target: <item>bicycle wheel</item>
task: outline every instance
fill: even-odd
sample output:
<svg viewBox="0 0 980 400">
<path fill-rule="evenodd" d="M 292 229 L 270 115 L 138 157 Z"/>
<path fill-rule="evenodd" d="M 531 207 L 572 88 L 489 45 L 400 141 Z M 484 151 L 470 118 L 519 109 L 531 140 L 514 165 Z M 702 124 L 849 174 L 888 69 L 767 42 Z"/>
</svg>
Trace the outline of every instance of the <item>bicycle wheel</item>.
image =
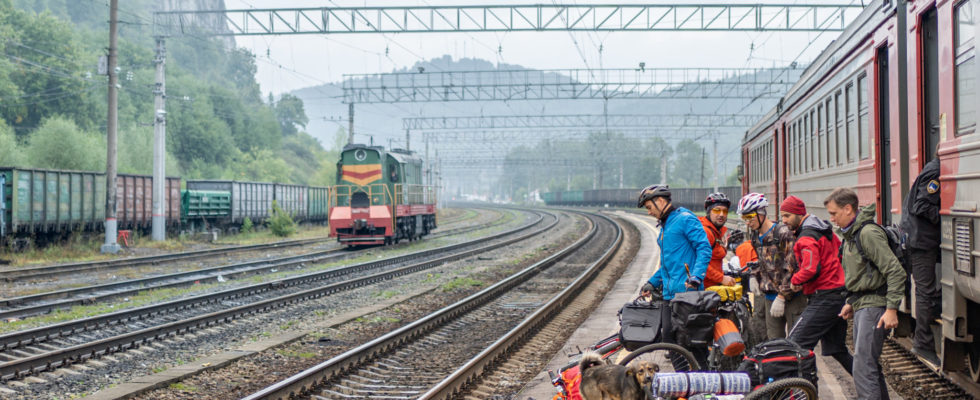
<svg viewBox="0 0 980 400">
<path fill-rule="evenodd" d="M 748 394 L 743 400 L 813 400 L 817 399 L 817 389 L 810 381 L 803 378 L 785 378 L 770 383 Z"/>
<path fill-rule="evenodd" d="M 686 349 L 676 344 L 664 343 L 657 343 L 644 346 L 632 352 L 620 361 L 618 365 L 627 366 L 633 362 L 645 362 L 650 363 L 655 372 L 676 372 L 697 371 L 701 368 L 694 355 Z"/>
</svg>

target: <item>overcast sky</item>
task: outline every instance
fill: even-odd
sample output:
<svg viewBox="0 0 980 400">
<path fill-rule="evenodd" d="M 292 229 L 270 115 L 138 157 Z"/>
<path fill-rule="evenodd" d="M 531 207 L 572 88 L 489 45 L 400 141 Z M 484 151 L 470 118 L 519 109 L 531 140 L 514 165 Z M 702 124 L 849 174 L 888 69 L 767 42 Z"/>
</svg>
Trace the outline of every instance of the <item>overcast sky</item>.
<svg viewBox="0 0 980 400">
<path fill-rule="evenodd" d="M 840 33 L 741 32 L 518 32 L 509 33 L 352 34 L 235 37 L 237 44 L 252 51 L 257 57 L 258 79 L 263 91 L 278 94 L 305 87 L 342 80 L 344 74 L 379 73 L 410 66 L 417 62 L 450 54 L 453 58 L 470 57 L 540 69 L 573 68 L 636 68 L 641 61 L 649 67 L 765 67 L 786 65 L 793 61 L 809 62 Z M 549 3 L 545 1 L 456 0 L 352 1 L 344 0 L 224 0 L 228 9 L 259 8 L 381 6 L 522 4 Z M 579 4 L 700 3 L 688 1 L 675 2 L 622 0 L 618 1 L 581 0 L 552 3 Z M 805 1 L 782 0 L 779 4 L 808 3 L 848 3 L 848 1 Z M 760 1 L 731 1 L 730 3 L 755 4 Z"/>
</svg>

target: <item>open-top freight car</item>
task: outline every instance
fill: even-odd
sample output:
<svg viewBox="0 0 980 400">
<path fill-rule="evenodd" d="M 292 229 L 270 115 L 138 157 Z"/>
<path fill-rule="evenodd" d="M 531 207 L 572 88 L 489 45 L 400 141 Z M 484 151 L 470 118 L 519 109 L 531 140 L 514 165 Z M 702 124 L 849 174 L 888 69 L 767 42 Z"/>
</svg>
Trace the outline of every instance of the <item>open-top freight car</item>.
<svg viewBox="0 0 980 400">
<path fill-rule="evenodd" d="M 541 197 L 547 205 L 604 207 L 621 207 L 630 208 L 635 207 L 640 188 L 635 189 L 599 189 L 580 191 L 567 191 L 543 193 Z M 714 190 L 710 188 L 671 188 L 673 204 L 679 206 L 687 208 L 693 211 L 702 211 L 704 200 Z M 741 195 L 742 188 L 737 186 L 719 187 L 718 191 L 724 193 L 731 199 L 737 200 Z"/>
<path fill-rule="evenodd" d="M 436 192 L 434 187 L 423 185 L 423 166 L 422 159 L 410 151 L 395 149 L 386 152 L 383 147 L 353 144 L 345 146 L 337 166 L 337 185 L 331 189 L 330 225 L 331 235 L 337 237 L 339 242 L 352 245 L 389 244 L 404 239 L 414 240 L 422 237 L 436 227 Z"/>
<path fill-rule="evenodd" d="M 105 174 L 92 172 L 36 169 L 12 168 L 0 168 L 0 238 L 7 242 L 12 240 L 25 244 L 29 243 L 33 240 L 44 242 L 61 238 L 73 232 L 103 229 L 105 218 L 106 182 Z"/>
</svg>

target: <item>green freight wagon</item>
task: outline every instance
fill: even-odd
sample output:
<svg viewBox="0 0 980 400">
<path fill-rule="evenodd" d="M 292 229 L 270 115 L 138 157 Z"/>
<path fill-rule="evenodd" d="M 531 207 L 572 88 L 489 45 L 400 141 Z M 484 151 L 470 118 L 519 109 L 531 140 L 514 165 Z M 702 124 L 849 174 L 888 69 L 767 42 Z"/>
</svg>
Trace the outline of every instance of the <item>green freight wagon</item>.
<svg viewBox="0 0 980 400">
<path fill-rule="evenodd" d="M 201 190 L 183 190 L 181 197 L 181 215 L 183 219 L 182 224 L 184 228 L 193 231 L 203 231 L 217 225 L 222 225 L 228 221 L 232 213 L 231 192 L 227 191 Z"/>
<path fill-rule="evenodd" d="M 95 231 L 103 229 L 105 217 L 106 185 L 105 174 L 92 172 L 0 167 L 0 218 L 0 238 L 18 238 L 56 236 L 65 232 L 80 231 Z"/>
<path fill-rule="evenodd" d="M 329 202 L 330 187 L 321 187 L 309 186 L 308 188 L 307 205 L 307 220 L 311 222 L 324 222 L 328 220 Z"/>
</svg>

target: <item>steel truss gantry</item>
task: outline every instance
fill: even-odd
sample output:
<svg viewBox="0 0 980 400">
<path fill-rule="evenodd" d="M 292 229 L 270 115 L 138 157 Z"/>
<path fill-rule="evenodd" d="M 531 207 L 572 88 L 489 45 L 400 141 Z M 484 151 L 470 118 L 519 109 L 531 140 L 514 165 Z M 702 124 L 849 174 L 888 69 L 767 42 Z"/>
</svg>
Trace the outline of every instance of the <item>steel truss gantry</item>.
<svg viewBox="0 0 980 400">
<path fill-rule="evenodd" d="M 778 98 L 797 82 L 805 68 L 797 66 L 781 68 L 655 68 L 633 69 L 578 69 L 451 71 L 411 73 L 344 74 L 343 90 L 345 103 L 388 103 L 411 102 L 540 100 L 563 99 L 669 98 L 704 99 L 740 98 L 745 99 Z"/>
<path fill-rule="evenodd" d="M 247 9 L 212 11 L 171 11 L 154 13 L 154 24 L 157 34 L 164 35 L 195 33 L 223 36 L 262 35 L 380 33 L 416 33 L 554 31 L 842 31 L 862 10 L 862 4 L 591 4 L 575 5 L 549 4 L 453 6 L 369 7 L 340 7 Z M 228 30 L 213 31 L 206 21 L 222 20 L 227 23 Z"/>
<path fill-rule="evenodd" d="M 761 119 L 762 115 L 732 114 L 607 114 L 567 114 L 565 115 L 501 115 L 479 116 L 427 117 L 415 117 L 403 118 L 403 129 L 428 131 L 474 129 L 509 129 L 548 128 L 608 128 L 615 129 L 622 127 L 728 127 L 742 128 L 750 127 Z"/>
<path fill-rule="evenodd" d="M 541 128 L 535 129 L 494 130 L 490 129 L 467 129 L 423 132 L 423 141 L 435 145 L 440 148 L 471 146 L 482 146 L 490 144 L 513 145 L 533 145 L 539 142 L 549 140 L 555 141 L 564 140 L 586 140 L 598 134 L 604 139 L 608 137 L 607 132 L 601 130 L 585 128 Z M 665 140 L 680 140 L 688 138 L 694 139 L 717 133 L 718 130 L 700 127 L 667 128 L 643 127 L 629 127 L 620 129 L 611 130 L 611 132 L 620 133 L 627 139 L 644 139 L 661 138 Z"/>
</svg>

